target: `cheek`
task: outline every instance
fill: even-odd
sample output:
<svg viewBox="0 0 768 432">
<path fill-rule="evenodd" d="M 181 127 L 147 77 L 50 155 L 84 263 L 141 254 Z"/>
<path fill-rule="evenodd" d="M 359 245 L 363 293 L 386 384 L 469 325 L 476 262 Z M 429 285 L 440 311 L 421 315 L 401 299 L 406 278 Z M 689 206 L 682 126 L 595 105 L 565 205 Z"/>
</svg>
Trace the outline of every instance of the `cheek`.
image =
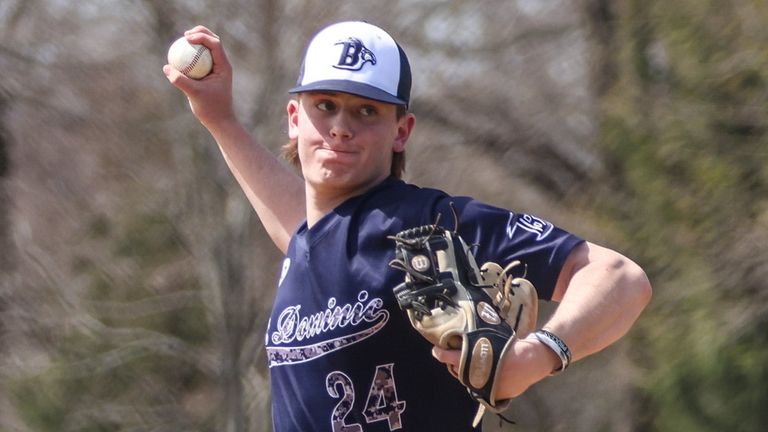
<svg viewBox="0 0 768 432">
<path fill-rule="evenodd" d="M 297 154 L 300 161 L 304 161 L 307 160 L 309 152 L 308 153 L 307 145 L 301 140 L 297 140 Z"/>
<path fill-rule="evenodd" d="M 312 120 L 303 110 L 297 116 L 295 123 L 292 127 L 297 138 L 299 137 L 312 138 L 316 139 L 320 134 L 317 127 L 323 127 L 322 122 L 317 119 Z"/>
</svg>

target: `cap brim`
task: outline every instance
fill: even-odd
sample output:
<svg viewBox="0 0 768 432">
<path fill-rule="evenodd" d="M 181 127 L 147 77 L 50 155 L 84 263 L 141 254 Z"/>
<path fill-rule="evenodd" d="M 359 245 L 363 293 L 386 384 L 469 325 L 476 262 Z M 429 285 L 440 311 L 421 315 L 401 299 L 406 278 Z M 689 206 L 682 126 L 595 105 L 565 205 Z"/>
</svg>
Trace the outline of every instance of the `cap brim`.
<svg viewBox="0 0 768 432">
<path fill-rule="evenodd" d="M 289 93 L 299 93 L 313 91 L 329 91 L 346 93 L 382 102 L 399 105 L 408 105 L 407 102 L 388 93 L 382 90 L 367 84 L 344 80 L 324 80 L 301 86 L 294 87 L 289 90 Z"/>
</svg>

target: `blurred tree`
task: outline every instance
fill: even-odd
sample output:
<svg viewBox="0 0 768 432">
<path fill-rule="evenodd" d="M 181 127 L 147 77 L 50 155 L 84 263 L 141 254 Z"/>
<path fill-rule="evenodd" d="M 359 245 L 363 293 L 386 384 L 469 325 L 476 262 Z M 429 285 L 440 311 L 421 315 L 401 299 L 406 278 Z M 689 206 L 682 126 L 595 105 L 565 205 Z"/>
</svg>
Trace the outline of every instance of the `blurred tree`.
<svg viewBox="0 0 768 432">
<path fill-rule="evenodd" d="M 14 245 L 11 238 L 10 219 L 10 198 L 7 191 L 7 179 L 10 173 L 10 162 L 9 141 L 10 135 L 7 129 L 5 115 L 10 99 L 0 82 L 0 252 L 0 300 L 0 358 L 6 358 L 10 347 L 7 326 L 7 316 L 10 310 L 10 296 L 14 273 L 13 269 L 15 253 Z M 0 361 L 0 416 L 8 410 L 7 393 L 4 388 L 5 378 L 2 369 L 2 361 Z"/>
<path fill-rule="evenodd" d="M 321 27 L 334 20 L 369 18 L 400 36 L 415 70 L 413 107 L 419 123 L 408 150 L 407 179 L 518 210 L 537 213 L 584 236 L 629 252 L 651 272 L 657 292 L 653 308 L 623 344 L 575 366 L 573 373 L 544 382 L 515 402 L 516 430 L 754 430 L 766 420 L 756 408 L 765 404 L 765 340 L 768 222 L 765 121 L 766 7 L 750 0 L 661 2 L 582 0 L 452 2 L 404 0 L 382 2 L 277 0 L 64 2 L 49 0 L 8 0 L 0 3 L 0 214 L 0 269 L 0 411 L 10 399 L 12 411 L 0 413 L 0 430 L 167 430 L 270 431 L 268 380 L 262 343 L 280 258 L 223 163 L 214 143 L 186 108 L 186 101 L 161 75 L 166 46 L 184 30 L 202 22 L 222 36 L 235 69 L 236 108 L 244 123 L 274 152 L 285 139 L 284 108 L 306 40 Z"/>
<path fill-rule="evenodd" d="M 596 80 L 602 93 L 602 135 L 600 142 L 609 166 L 597 201 L 612 211 L 627 248 L 634 250 L 655 276 L 656 298 L 651 317 L 644 321 L 643 343 L 651 349 L 640 355 L 647 368 L 642 424 L 645 430 L 761 431 L 766 420 L 761 407 L 768 403 L 765 367 L 754 367 L 768 356 L 768 346 L 763 341 L 768 311 L 764 286 L 768 275 L 766 221 L 768 182 L 768 161 L 765 108 L 768 58 L 765 48 L 768 37 L 763 25 L 768 15 L 764 4 L 747 0 L 657 2 L 628 0 L 620 2 L 589 1 L 593 28 L 598 29 L 603 56 Z"/>
</svg>

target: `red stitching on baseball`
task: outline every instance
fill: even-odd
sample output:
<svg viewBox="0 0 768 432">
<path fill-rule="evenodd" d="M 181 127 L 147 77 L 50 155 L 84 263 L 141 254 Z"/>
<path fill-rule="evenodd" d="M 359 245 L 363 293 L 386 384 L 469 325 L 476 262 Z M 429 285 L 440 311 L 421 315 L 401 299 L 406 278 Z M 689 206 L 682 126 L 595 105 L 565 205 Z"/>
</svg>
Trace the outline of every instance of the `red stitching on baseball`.
<svg viewBox="0 0 768 432">
<path fill-rule="evenodd" d="M 197 48 L 195 56 L 193 57 L 191 61 L 182 71 L 185 75 L 186 75 L 191 72 L 191 71 L 197 63 L 203 54 L 205 49 L 207 49 L 203 46 L 201 46 Z"/>
</svg>

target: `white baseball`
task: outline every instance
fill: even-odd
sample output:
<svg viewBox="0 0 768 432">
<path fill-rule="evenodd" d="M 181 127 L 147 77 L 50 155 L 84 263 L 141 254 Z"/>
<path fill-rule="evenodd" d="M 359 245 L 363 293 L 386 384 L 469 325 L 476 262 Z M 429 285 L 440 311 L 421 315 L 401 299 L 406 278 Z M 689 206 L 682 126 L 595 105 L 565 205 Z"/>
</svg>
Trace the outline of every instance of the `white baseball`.
<svg viewBox="0 0 768 432">
<path fill-rule="evenodd" d="M 210 51 L 205 46 L 197 44 L 191 44 L 182 36 L 170 46 L 168 53 L 168 63 L 173 67 L 189 77 L 195 79 L 200 79 L 209 74 L 212 68 L 212 59 Z"/>
</svg>

